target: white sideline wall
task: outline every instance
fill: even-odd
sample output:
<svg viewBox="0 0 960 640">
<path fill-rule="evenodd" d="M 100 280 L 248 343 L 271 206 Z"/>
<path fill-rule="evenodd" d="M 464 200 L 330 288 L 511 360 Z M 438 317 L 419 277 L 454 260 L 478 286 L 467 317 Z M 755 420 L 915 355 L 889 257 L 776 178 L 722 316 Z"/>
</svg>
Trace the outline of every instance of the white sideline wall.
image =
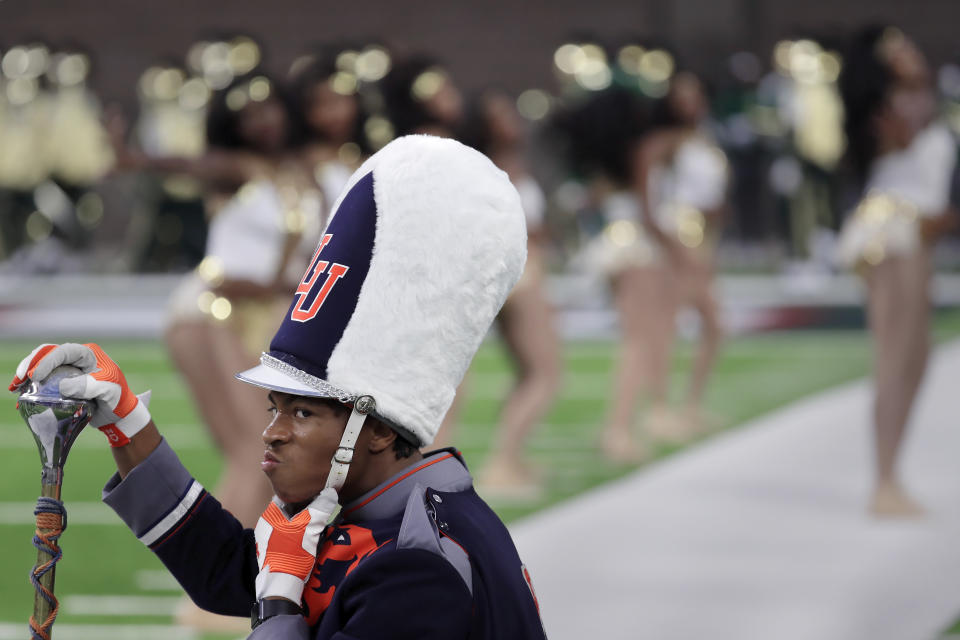
<svg viewBox="0 0 960 640">
<path fill-rule="evenodd" d="M 0 275 L 0 338 L 53 338 L 59 336 L 81 335 L 90 337 L 155 338 L 161 335 L 165 324 L 167 299 L 181 279 L 182 275 L 88 275 L 18 276 Z M 742 334 L 763 324 L 766 314 L 783 308 L 861 307 L 864 293 L 858 278 L 848 275 L 807 275 L 724 275 L 719 278 L 717 294 L 722 303 L 726 326 L 731 334 Z M 548 281 L 549 296 L 558 309 L 561 331 L 566 338 L 608 338 L 615 331 L 616 319 L 611 307 L 608 288 L 602 279 L 583 275 L 554 275 Z M 942 274 L 936 276 L 933 291 L 937 306 L 960 306 L 960 275 Z M 681 332 L 695 332 L 695 327 L 681 317 Z"/>
</svg>

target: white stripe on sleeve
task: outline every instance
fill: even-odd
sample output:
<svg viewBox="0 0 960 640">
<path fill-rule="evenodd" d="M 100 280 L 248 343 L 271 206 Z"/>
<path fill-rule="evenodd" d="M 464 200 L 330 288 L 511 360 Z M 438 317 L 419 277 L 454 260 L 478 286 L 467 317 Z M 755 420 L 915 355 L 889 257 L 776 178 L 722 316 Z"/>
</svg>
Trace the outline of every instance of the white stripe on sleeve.
<svg viewBox="0 0 960 640">
<path fill-rule="evenodd" d="M 137 538 L 143 543 L 148 546 L 157 541 L 173 527 L 189 510 L 194 504 L 203 490 L 202 485 L 194 479 L 187 493 L 177 506 L 160 521 L 149 530 Z"/>
</svg>

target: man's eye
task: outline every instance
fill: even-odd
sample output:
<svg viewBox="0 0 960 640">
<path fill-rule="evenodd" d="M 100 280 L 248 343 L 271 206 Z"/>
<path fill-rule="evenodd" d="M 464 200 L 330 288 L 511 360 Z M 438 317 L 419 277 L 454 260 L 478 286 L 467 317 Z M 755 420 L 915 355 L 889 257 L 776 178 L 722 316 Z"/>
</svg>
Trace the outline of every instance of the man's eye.
<svg viewBox="0 0 960 640">
<path fill-rule="evenodd" d="M 309 410 L 301 408 L 297 408 L 294 412 L 296 418 L 304 419 L 309 417 L 313 414 Z"/>
<path fill-rule="evenodd" d="M 267 410 L 270 415 L 275 416 L 276 416 L 277 412 L 277 407 L 273 406 L 269 406 Z"/>
</svg>

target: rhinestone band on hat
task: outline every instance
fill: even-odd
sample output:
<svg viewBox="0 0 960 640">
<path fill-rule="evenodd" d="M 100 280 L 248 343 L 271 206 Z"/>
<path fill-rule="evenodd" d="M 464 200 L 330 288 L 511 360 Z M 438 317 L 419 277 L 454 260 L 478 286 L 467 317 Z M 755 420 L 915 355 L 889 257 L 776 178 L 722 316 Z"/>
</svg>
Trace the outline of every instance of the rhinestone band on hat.
<svg viewBox="0 0 960 640">
<path fill-rule="evenodd" d="M 408 429 L 383 416 L 377 409 L 377 404 L 373 396 L 367 395 L 353 395 L 342 389 L 331 384 L 327 381 L 312 375 L 266 353 L 262 353 L 260 360 L 262 365 L 272 368 L 308 386 L 324 395 L 346 404 L 355 404 L 358 413 L 371 415 L 399 433 L 410 442 L 416 444 L 420 442 L 418 437 Z"/>
<path fill-rule="evenodd" d="M 333 398 L 342 403 L 353 403 L 356 397 L 322 379 L 305 372 L 281 360 L 262 352 L 260 360 L 261 364 L 278 371 L 312 388 L 327 397 Z"/>
</svg>

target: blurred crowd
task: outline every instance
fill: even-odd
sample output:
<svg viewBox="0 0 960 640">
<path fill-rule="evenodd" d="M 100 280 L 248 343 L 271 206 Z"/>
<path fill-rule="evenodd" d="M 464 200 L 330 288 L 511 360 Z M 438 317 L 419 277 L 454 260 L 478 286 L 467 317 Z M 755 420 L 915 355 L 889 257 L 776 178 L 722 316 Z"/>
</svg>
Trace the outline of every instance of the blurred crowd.
<svg viewBox="0 0 960 640">
<path fill-rule="evenodd" d="M 573 264 L 605 224 L 598 184 L 625 182 L 631 144 L 654 126 L 657 108 L 676 74 L 685 72 L 682 53 L 648 41 L 610 43 L 591 38 L 574 38 L 554 51 L 552 69 L 544 69 L 544 85 L 513 95 L 493 86 L 465 95 L 460 88 L 468 79 L 454 78 L 442 60 L 377 43 L 355 43 L 315 47 L 291 62 L 283 78 L 263 72 L 262 47 L 252 37 L 240 36 L 194 43 L 181 59 L 162 59 L 143 71 L 136 89 L 138 108 L 130 120 L 102 104 L 89 82 L 96 62 L 86 48 L 27 43 L 5 49 L 0 65 L 0 269 L 14 273 L 187 271 L 203 259 L 211 214 L 252 175 L 223 168 L 224 149 L 277 163 L 294 156 L 314 187 L 319 215 L 328 210 L 347 175 L 368 155 L 399 134 L 420 131 L 454 136 L 470 145 L 516 146 L 543 192 L 543 227 L 551 269 Z M 729 206 L 723 230 L 720 259 L 729 267 L 770 269 L 799 263 L 829 268 L 841 219 L 858 198 L 860 187 L 844 168 L 843 106 L 836 83 L 844 63 L 840 45 L 826 40 L 799 38 L 779 42 L 767 58 L 742 50 L 729 56 L 723 76 L 702 78 L 710 107 L 702 124 L 730 162 Z M 949 62 L 936 70 L 936 84 L 947 124 L 960 131 L 960 66 Z M 293 226 L 322 223 L 302 217 L 286 221 Z M 267 106 L 264 114 L 244 108 Z"/>
</svg>

